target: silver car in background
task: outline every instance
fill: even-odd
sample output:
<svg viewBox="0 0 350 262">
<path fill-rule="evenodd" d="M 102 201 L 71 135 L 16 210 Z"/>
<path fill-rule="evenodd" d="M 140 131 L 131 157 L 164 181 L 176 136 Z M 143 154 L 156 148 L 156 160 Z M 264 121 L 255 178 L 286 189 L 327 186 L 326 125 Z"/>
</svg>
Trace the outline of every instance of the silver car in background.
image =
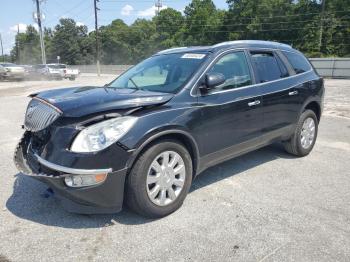
<svg viewBox="0 0 350 262">
<path fill-rule="evenodd" d="M 0 80 L 4 79 L 5 77 L 6 72 L 5 68 L 1 65 L 0 66 Z"/>
<path fill-rule="evenodd" d="M 46 64 L 48 65 L 43 64 L 33 65 L 33 70 L 31 73 L 31 77 L 34 78 L 44 79 L 57 80 L 61 80 L 64 78 L 64 74 L 57 65 L 53 64 Z"/>
<path fill-rule="evenodd" d="M 5 69 L 5 73 L 3 76 L 4 79 L 9 80 L 23 80 L 26 76 L 27 73 L 26 72 L 24 68 L 24 67 L 11 63 L 0 63 L 0 67 L 1 66 Z"/>
<path fill-rule="evenodd" d="M 63 76 L 63 78 L 68 79 L 73 81 L 79 76 L 80 72 L 78 69 L 69 68 L 66 64 L 62 64 L 54 63 L 52 64 L 48 64 L 49 68 L 50 67 L 58 68 L 61 72 Z"/>
</svg>

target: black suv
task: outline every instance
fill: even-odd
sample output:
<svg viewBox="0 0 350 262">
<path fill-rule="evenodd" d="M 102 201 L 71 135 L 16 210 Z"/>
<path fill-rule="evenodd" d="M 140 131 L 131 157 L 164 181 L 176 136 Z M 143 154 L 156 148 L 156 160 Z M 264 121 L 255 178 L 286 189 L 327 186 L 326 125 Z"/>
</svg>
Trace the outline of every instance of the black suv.
<svg viewBox="0 0 350 262">
<path fill-rule="evenodd" d="M 24 126 L 25 132 L 16 150 L 15 163 L 20 171 L 49 185 L 68 211 L 82 213 L 108 213 L 120 211 L 124 201 L 133 210 L 148 217 L 159 217 L 167 215 L 179 208 L 183 202 L 195 177 L 207 168 L 234 157 L 281 140 L 287 151 L 296 156 L 304 156 L 310 153 L 315 143 L 322 110 L 324 91 L 323 79 L 317 74 L 307 59 L 299 52 L 284 44 L 261 41 L 233 41 L 206 47 L 187 47 L 170 49 L 158 53 L 136 65 L 105 86 L 92 86 L 45 91 L 32 95 L 26 112 Z"/>
</svg>

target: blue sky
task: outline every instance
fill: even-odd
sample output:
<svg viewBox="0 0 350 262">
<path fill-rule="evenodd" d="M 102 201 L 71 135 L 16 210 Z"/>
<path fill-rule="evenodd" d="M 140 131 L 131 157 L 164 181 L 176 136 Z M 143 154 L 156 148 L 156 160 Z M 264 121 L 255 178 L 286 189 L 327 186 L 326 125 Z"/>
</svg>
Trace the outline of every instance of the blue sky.
<svg viewBox="0 0 350 262">
<path fill-rule="evenodd" d="M 27 24 L 34 24 L 33 19 L 33 13 L 35 9 L 34 1 L 30 0 L 2 0 L 0 11 L 0 32 L 2 36 L 5 53 L 9 53 L 14 43 L 15 35 L 17 31 L 17 24 L 21 32 L 25 30 Z M 55 26 L 60 18 L 65 17 L 73 18 L 74 20 L 87 26 L 92 31 L 94 26 L 93 0 L 44 0 L 42 3 L 42 11 L 45 15 L 44 26 L 49 27 Z M 136 0 L 132 1 L 122 0 L 100 0 L 98 6 L 101 10 L 99 13 L 99 25 L 109 24 L 113 20 L 117 18 L 123 19 L 127 24 L 131 24 L 136 18 L 143 18 L 150 19 L 154 14 L 154 6 L 155 0 Z M 162 0 L 163 8 L 170 7 L 181 11 L 192 1 L 188 0 Z M 225 9 L 227 8 L 226 0 L 213 0 L 218 8 Z"/>
</svg>

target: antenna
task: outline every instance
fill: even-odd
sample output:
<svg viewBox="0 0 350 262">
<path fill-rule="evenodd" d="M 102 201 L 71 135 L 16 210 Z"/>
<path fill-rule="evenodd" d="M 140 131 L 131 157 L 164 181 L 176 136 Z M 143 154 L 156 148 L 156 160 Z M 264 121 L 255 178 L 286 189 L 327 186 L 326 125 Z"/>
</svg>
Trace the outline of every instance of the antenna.
<svg viewBox="0 0 350 262">
<path fill-rule="evenodd" d="M 162 1 L 161 0 L 157 0 L 155 3 L 155 7 L 157 8 L 156 13 L 156 15 L 158 15 L 163 5 L 162 6 Z"/>
</svg>

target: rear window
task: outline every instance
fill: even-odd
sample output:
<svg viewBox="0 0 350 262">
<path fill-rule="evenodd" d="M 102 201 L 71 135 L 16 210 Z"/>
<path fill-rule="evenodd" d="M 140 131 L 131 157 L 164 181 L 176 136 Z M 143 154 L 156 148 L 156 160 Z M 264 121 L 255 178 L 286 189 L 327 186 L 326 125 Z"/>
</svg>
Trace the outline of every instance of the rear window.
<svg viewBox="0 0 350 262">
<path fill-rule="evenodd" d="M 311 66 L 310 64 L 305 57 L 297 53 L 291 52 L 282 51 L 282 52 L 286 57 L 294 69 L 297 75 L 298 74 L 303 73 L 308 71 L 311 70 Z"/>
<path fill-rule="evenodd" d="M 274 55 L 273 53 L 267 52 L 252 52 L 251 54 L 252 60 L 254 64 L 257 71 L 258 76 L 261 83 L 275 80 L 284 77 L 279 64 L 278 63 L 277 59 Z"/>
</svg>

